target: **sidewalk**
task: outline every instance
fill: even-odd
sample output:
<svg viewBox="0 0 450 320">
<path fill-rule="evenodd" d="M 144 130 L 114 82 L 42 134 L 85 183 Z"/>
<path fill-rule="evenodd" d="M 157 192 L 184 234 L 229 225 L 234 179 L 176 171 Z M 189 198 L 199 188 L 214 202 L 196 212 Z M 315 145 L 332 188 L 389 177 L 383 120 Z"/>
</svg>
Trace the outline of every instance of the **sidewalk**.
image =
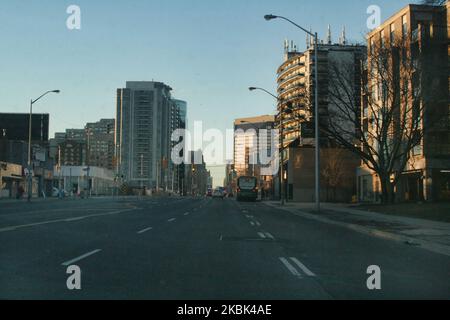
<svg viewBox="0 0 450 320">
<path fill-rule="evenodd" d="M 450 256 L 450 223 L 398 216 L 384 214 L 359 210 L 352 208 L 348 205 L 342 204 L 322 204 L 322 210 L 320 214 L 315 213 L 315 205 L 311 203 L 289 203 L 282 207 L 279 202 L 263 202 L 268 206 L 287 211 L 302 217 L 340 226 L 362 233 L 380 238 L 403 242 L 404 244 L 420 247 L 438 253 Z"/>
</svg>

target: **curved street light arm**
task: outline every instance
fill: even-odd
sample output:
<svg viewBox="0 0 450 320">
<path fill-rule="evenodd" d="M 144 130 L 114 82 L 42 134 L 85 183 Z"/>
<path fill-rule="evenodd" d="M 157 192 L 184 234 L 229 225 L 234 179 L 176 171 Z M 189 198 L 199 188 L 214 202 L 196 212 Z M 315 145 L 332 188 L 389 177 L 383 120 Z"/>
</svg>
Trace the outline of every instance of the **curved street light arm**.
<svg viewBox="0 0 450 320">
<path fill-rule="evenodd" d="M 276 99 L 278 101 L 280 101 L 280 98 L 273 94 L 267 90 L 263 88 L 255 87 L 250 87 L 249 89 L 250 91 L 259 90 L 264 92 Z"/>
<path fill-rule="evenodd" d="M 32 104 L 36 103 L 38 101 L 45 96 L 50 93 L 59 93 L 59 90 L 51 90 L 46 92 L 36 99 L 32 101 Z"/>
<path fill-rule="evenodd" d="M 291 20 L 285 17 L 281 16 L 274 16 L 276 17 L 284 20 L 292 24 L 300 29 L 306 33 L 314 37 L 316 37 L 316 34 L 313 33 L 309 31 L 297 24 Z"/>
</svg>

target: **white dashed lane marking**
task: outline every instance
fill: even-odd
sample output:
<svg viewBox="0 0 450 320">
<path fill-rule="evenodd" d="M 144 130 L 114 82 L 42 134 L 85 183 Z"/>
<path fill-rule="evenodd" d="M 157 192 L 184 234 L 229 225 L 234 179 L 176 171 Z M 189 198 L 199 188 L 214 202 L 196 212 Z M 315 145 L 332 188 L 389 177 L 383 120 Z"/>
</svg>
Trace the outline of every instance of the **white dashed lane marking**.
<svg viewBox="0 0 450 320">
<path fill-rule="evenodd" d="M 98 250 L 95 250 L 85 254 L 73 259 L 66 262 L 62 263 L 62 266 L 68 266 L 72 265 L 72 264 L 82 260 L 95 254 L 102 251 L 101 249 L 96 249 Z"/>
<path fill-rule="evenodd" d="M 297 277 L 302 278 L 302 273 L 309 277 L 316 277 L 316 275 L 301 262 L 296 258 L 294 257 L 287 258 L 281 257 L 279 259 L 282 263 L 289 271 L 291 274 Z"/>
<path fill-rule="evenodd" d="M 153 229 L 154 228 L 150 227 L 145 229 L 144 229 L 136 233 L 141 234 L 142 234 L 149 231 Z"/>
</svg>

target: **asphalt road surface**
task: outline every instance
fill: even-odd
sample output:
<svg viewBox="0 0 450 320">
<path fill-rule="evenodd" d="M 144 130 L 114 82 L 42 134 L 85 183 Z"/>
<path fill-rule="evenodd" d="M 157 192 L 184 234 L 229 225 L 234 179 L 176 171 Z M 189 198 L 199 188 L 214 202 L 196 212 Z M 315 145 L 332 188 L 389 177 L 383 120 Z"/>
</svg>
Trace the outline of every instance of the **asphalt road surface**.
<svg viewBox="0 0 450 320">
<path fill-rule="evenodd" d="M 71 200 L 24 203 L 0 203 L 0 299 L 173 299 L 177 300 L 216 299 L 236 300 L 321 299 L 450 299 L 450 257 L 398 242 L 371 237 L 336 226 L 299 217 L 267 206 L 262 203 L 239 203 L 232 199 L 161 198 L 157 199 L 106 199 Z M 367 286 L 367 268 L 373 265 L 379 266 L 381 271 L 381 290 L 369 290 Z M 69 290 L 66 283 L 69 276 L 66 271 L 71 264 L 81 268 L 81 290 Z"/>
</svg>

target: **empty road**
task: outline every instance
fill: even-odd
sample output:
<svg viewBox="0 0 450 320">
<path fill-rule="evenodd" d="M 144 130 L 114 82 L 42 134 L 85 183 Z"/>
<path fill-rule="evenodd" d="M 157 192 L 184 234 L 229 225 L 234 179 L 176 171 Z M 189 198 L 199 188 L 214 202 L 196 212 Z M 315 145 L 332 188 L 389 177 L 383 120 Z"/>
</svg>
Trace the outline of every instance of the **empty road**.
<svg viewBox="0 0 450 320">
<path fill-rule="evenodd" d="M 232 199 L 159 198 L 155 199 L 104 199 L 82 200 L 54 200 L 25 203 L 0 202 L 0 299 L 177 299 L 186 300 L 207 299 L 246 300 L 313 299 L 450 299 L 450 257 L 434 253 L 398 242 L 376 238 L 333 225 L 306 219 L 267 206 L 262 203 L 239 203 Z M 367 286 L 367 268 L 375 265 L 381 268 L 381 290 L 369 290 Z M 69 290 L 66 285 L 68 277 L 67 268 L 74 265 L 81 269 L 81 290 Z"/>
</svg>

